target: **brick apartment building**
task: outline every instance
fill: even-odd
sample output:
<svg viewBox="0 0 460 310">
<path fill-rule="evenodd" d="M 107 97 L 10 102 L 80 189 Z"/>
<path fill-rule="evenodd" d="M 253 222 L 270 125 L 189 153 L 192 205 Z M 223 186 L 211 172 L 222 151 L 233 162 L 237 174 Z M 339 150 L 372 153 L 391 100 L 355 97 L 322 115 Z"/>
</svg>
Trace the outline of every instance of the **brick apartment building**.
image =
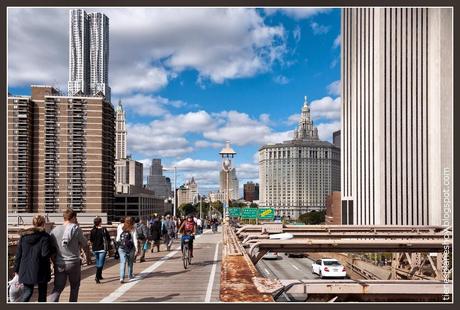
<svg viewBox="0 0 460 310">
<path fill-rule="evenodd" d="M 102 96 L 63 96 L 51 86 L 32 86 L 31 96 L 21 96 L 9 95 L 7 107 L 8 119 L 8 213 L 28 213 L 32 212 L 49 213 L 60 212 L 69 207 L 79 212 L 100 213 L 109 213 L 112 207 L 114 192 L 115 115 L 113 105 Z"/>
</svg>

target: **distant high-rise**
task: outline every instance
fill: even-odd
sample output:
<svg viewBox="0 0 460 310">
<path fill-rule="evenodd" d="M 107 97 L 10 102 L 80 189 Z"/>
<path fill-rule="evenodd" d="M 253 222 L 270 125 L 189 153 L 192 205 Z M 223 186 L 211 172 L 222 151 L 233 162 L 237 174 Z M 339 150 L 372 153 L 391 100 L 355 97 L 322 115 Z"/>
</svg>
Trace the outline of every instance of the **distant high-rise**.
<svg viewBox="0 0 460 310">
<path fill-rule="evenodd" d="M 143 189 L 143 164 L 128 157 L 127 159 L 120 159 L 115 162 L 115 184 L 117 193 L 127 193 L 135 191 L 139 189 Z"/>
<path fill-rule="evenodd" d="M 338 130 L 334 132 L 333 133 L 333 144 L 338 147 L 340 148 L 341 146 L 341 132 L 342 131 Z"/>
<path fill-rule="evenodd" d="M 107 16 L 101 13 L 92 13 L 88 14 L 82 9 L 69 10 L 69 70 L 68 93 L 71 96 L 78 94 L 88 96 L 94 96 L 102 94 L 110 101 L 111 95 L 111 91 L 108 82 L 109 39 L 109 20 Z"/>
<path fill-rule="evenodd" d="M 115 131 L 116 135 L 116 143 L 115 158 L 116 160 L 125 159 L 127 156 L 127 141 L 126 137 L 127 135 L 125 119 L 125 113 L 122 105 L 120 100 L 116 109 L 116 127 Z"/>
<path fill-rule="evenodd" d="M 244 196 L 243 196 L 245 201 L 252 202 L 255 200 L 259 200 L 259 185 L 258 183 L 248 182 L 245 185 L 244 183 L 243 190 Z"/>
<path fill-rule="evenodd" d="M 161 159 L 152 159 L 152 163 L 150 169 L 150 173 L 147 179 L 147 186 L 150 190 L 155 192 L 155 196 L 163 198 L 167 198 L 170 197 L 171 191 L 171 184 L 163 174 L 163 167 L 161 163 Z"/>
<path fill-rule="evenodd" d="M 453 62 L 453 10 L 449 8 L 347 8 L 342 10 L 342 142 L 342 224 L 364 225 L 441 225 L 443 217 L 443 195 L 452 193 L 453 155 L 452 151 L 453 123 Z"/>
<path fill-rule="evenodd" d="M 239 182 L 236 174 L 236 170 L 235 168 L 231 168 L 229 172 L 228 178 L 229 186 L 229 199 L 231 200 L 235 200 L 239 199 Z M 220 192 L 225 193 L 226 193 L 227 189 L 227 175 L 225 171 L 221 169 L 220 174 Z"/>
</svg>

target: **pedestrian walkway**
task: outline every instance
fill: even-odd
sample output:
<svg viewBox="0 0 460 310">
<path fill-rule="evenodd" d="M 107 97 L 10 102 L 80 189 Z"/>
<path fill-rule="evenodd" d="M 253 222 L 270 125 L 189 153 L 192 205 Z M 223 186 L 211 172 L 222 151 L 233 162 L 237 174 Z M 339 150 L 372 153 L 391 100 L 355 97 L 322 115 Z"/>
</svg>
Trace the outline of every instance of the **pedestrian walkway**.
<svg viewBox="0 0 460 310">
<path fill-rule="evenodd" d="M 135 281 L 119 283 L 119 267 L 118 260 L 110 258 L 107 262 L 103 272 L 104 280 L 101 280 L 101 284 L 96 284 L 94 280 L 95 271 L 93 266 L 83 271 L 78 302 L 105 302 L 109 303 L 116 302 L 219 302 L 219 296 L 221 251 L 222 247 L 221 241 L 222 233 L 214 233 L 210 230 L 205 230 L 203 234 L 197 236 L 194 242 L 194 257 L 190 266 L 184 270 L 181 256 L 179 239 L 174 241 L 171 252 L 166 251 L 166 247 L 162 243 L 161 252 L 150 253 L 150 249 L 146 254 L 146 262 L 134 264 Z M 60 302 L 67 302 L 70 289 L 68 285 L 61 295 Z M 51 280 L 48 291 L 52 290 L 53 282 Z"/>
</svg>

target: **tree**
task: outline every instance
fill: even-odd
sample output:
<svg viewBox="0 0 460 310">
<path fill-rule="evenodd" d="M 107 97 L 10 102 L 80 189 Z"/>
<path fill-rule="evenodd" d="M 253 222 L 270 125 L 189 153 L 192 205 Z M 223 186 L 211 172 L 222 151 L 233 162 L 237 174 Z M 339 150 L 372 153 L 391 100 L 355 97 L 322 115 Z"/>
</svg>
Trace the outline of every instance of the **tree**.
<svg viewBox="0 0 460 310">
<path fill-rule="evenodd" d="M 258 208 L 258 205 L 256 203 L 252 202 L 249 206 L 251 208 Z"/>
<path fill-rule="evenodd" d="M 181 214 L 181 215 L 185 216 L 191 214 L 196 214 L 197 212 L 196 206 L 189 203 L 185 203 L 187 204 L 182 204 L 179 206 L 179 210 Z"/>
<path fill-rule="evenodd" d="M 321 224 L 325 222 L 325 211 L 312 211 L 300 215 L 298 219 L 301 222 L 308 225 L 316 225 Z"/>
</svg>

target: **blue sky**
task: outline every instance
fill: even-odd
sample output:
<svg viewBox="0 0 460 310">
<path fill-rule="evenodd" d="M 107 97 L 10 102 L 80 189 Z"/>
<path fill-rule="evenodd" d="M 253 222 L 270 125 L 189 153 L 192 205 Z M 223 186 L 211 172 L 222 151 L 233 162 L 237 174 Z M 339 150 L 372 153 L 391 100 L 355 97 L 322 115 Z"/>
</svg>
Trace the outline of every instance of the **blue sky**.
<svg viewBox="0 0 460 310">
<path fill-rule="evenodd" d="M 178 184 L 194 175 L 203 194 L 218 188 L 219 152 L 225 140 L 230 140 L 238 154 L 234 161 L 241 186 L 248 180 L 258 181 L 256 154 L 261 145 L 290 139 L 306 94 L 311 107 L 312 115 L 321 138 L 331 140 L 332 132 L 340 128 L 340 10 L 311 8 L 295 9 L 121 9 L 91 8 L 86 12 L 103 11 L 110 19 L 110 63 L 109 74 L 113 105 L 121 99 L 126 111 L 128 127 L 128 151 L 135 159 L 143 162 L 146 176 L 151 158 L 162 158 L 164 166 L 179 166 Z M 66 92 L 68 53 L 68 9 L 35 9 L 9 8 L 8 38 L 9 54 L 8 69 L 9 93 L 29 95 L 28 84 L 53 84 Z M 23 46 L 34 46 L 28 50 Z"/>
</svg>

